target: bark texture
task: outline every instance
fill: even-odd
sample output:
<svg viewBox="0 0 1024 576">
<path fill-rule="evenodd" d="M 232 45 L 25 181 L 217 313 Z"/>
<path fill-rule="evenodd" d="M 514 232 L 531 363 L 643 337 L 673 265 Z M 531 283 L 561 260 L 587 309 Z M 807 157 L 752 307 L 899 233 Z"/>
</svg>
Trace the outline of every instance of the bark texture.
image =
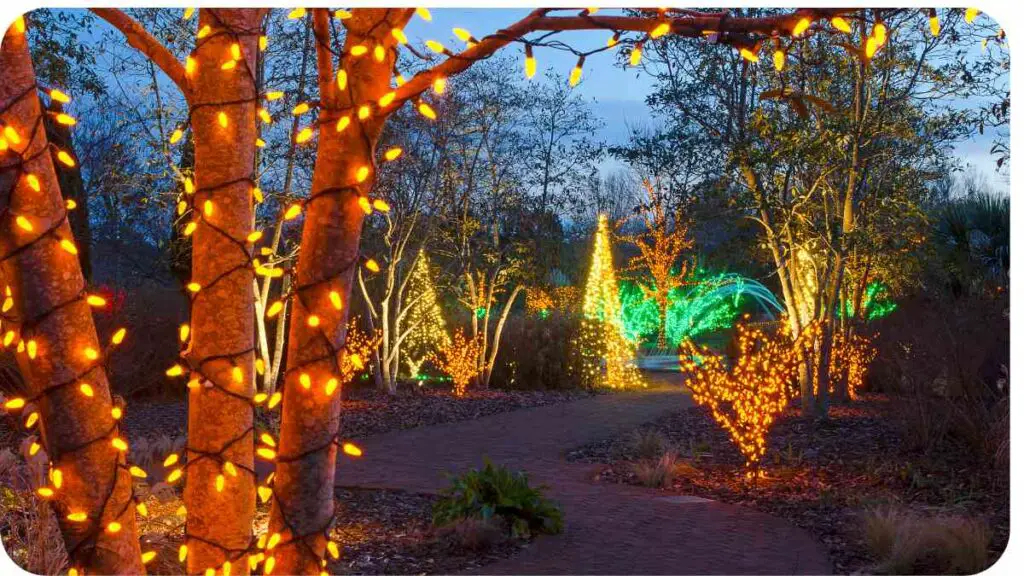
<svg viewBox="0 0 1024 576">
<path fill-rule="evenodd" d="M 348 77 L 345 91 L 339 90 L 330 49 L 329 16 L 325 9 L 316 9 L 313 16 L 318 58 L 318 74 L 321 98 L 318 146 L 310 198 L 306 205 L 300 252 L 295 274 L 283 394 L 280 439 L 269 533 L 281 532 L 282 539 L 275 552 L 276 572 L 290 574 L 319 574 L 326 547 L 326 535 L 334 516 L 334 483 L 340 408 L 340 391 L 327 395 L 324 387 L 330 378 L 338 377 L 337 361 L 344 346 L 353 275 L 360 264 L 359 242 L 364 214 L 358 199 L 369 194 L 375 175 L 373 153 L 386 116 L 378 112 L 377 100 L 388 92 L 395 57 L 392 27 L 403 28 L 413 10 L 364 9 L 345 22 L 347 31 L 343 54 L 358 44 L 385 46 L 387 53 L 382 62 L 370 54 L 360 57 L 342 57 L 341 65 Z M 374 113 L 362 122 L 355 119 L 357 106 L 370 105 Z M 352 115 L 352 124 L 340 134 L 334 128 L 341 115 Z M 336 291 L 343 297 L 340 311 L 330 303 L 329 292 Z M 357 183 L 357 171 L 366 165 L 371 173 L 362 183 Z M 308 390 L 300 384 L 301 374 L 309 375 L 311 386 Z M 319 317 L 318 326 L 310 326 L 310 315 Z"/>
<path fill-rule="evenodd" d="M 199 27 L 210 26 L 210 35 L 199 40 L 192 56 L 197 61 L 189 96 L 192 133 L 195 146 L 195 193 L 189 198 L 198 226 L 193 234 L 192 281 L 201 287 L 192 297 L 191 340 L 185 356 L 196 377 L 201 373 L 201 384 L 189 392 L 188 459 L 184 498 L 187 509 L 187 569 L 190 574 L 221 567 L 226 560 L 236 565 L 250 549 L 255 502 L 252 396 L 254 392 L 254 276 L 245 239 L 252 229 L 257 94 L 254 80 L 260 23 L 264 11 L 253 9 L 204 9 L 199 11 Z M 238 470 L 237 476 L 225 475 L 224 490 L 216 490 L 216 478 L 224 473 L 224 462 L 231 462 Z M 232 59 L 231 45 L 237 42 L 243 57 L 232 69 L 224 70 L 221 65 Z"/>
<path fill-rule="evenodd" d="M 38 409 L 41 440 L 54 467 L 62 471 L 63 483 L 54 496 L 54 506 L 72 565 L 91 573 L 110 574 L 144 573 L 136 531 L 131 479 L 121 454 L 110 442 L 118 433 L 118 423 L 111 414 L 112 401 L 104 365 L 105 351 L 98 340 L 89 305 L 85 302 L 86 286 L 77 256 L 60 245 L 73 239 L 53 162 L 53 155 L 43 127 L 36 82 L 25 34 L 11 27 L 0 49 L 0 70 L 4 71 L 0 88 L 0 123 L 19 134 L 20 144 L 6 137 L 9 149 L 0 153 L 0 276 L 14 296 L 15 306 L 3 316 L 3 330 L 18 330 L 23 341 L 34 341 L 39 349 L 33 360 L 27 352 L 17 353 L 18 365 L 33 398 L 24 410 Z M 68 520 L 69 513 L 85 512 L 86 520 L 79 522 Z M 99 359 L 89 360 L 84 352 L 88 347 L 101 353 Z M 27 175 L 38 177 L 39 192 L 29 185 Z M 88 384 L 94 394 L 90 397 L 80 392 L 80 384 Z M 121 529 L 113 533 L 105 529 L 112 522 L 118 522 Z M 28 220 L 32 231 L 18 224 L 18 216 Z"/>
</svg>

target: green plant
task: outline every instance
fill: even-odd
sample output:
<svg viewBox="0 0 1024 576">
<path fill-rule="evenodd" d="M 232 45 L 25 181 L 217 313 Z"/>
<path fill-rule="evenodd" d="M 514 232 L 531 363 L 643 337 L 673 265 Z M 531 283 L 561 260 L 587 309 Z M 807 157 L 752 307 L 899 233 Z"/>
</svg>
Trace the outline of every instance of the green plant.
<svg viewBox="0 0 1024 576">
<path fill-rule="evenodd" d="M 503 466 L 495 466 L 489 459 L 484 458 L 484 468 L 471 470 L 459 476 L 451 477 L 452 485 L 442 491 L 442 498 L 433 507 L 433 521 L 436 526 L 443 526 L 468 518 L 476 518 L 487 520 L 497 517 L 504 521 L 515 538 L 527 538 L 536 533 L 554 534 L 562 531 L 563 521 L 561 511 L 557 505 L 541 493 L 542 488 L 531 488 L 526 472 L 513 472 Z"/>
</svg>

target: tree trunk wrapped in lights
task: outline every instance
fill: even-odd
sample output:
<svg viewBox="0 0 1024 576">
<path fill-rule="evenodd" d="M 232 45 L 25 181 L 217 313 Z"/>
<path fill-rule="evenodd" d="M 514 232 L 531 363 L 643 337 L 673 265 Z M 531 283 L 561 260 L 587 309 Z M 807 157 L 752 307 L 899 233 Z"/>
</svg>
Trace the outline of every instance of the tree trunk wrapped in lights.
<svg viewBox="0 0 1024 576">
<path fill-rule="evenodd" d="M 602 213 L 599 217 L 591 265 L 584 293 L 583 312 L 584 319 L 580 339 L 576 344 L 587 361 L 589 373 L 584 375 L 585 381 L 618 388 L 637 387 L 645 385 L 635 364 L 635 344 L 626 337 L 621 316 L 621 307 L 615 270 L 612 258 L 610 234 L 606 217 Z"/>
<path fill-rule="evenodd" d="M 187 569 L 191 574 L 241 561 L 250 549 L 255 502 L 255 480 L 253 470 L 253 414 L 250 401 L 254 392 L 254 311 L 252 250 L 246 239 L 252 232 L 256 110 L 259 105 L 254 76 L 258 51 L 258 39 L 263 10 L 224 10 L 200 9 L 197 47 L 191 57 L 195 67 L 190 74 L 192 91 L 188 96 L 195 153 L 194 192 L 187 197 L 196 225 L 193 234 L 190 335 L 184 357 L 190 369 L 187 471 L 184 499 L 188 511 L 186 527 Z M 240 473 L 225 474 L 229 463 Z"/>
<path fill-rule="evenodd" d="M 104 364 L 109 350 L 99 343 L 90 310 L 90 302 L 53 163 L 54 155 L 63 163 L 76 162 L 66 151 L 51 147 L 42 128 L 43 117 L 25 31 L 25 21 L 20 16 L 3 39 L 0 62 L 5 78 L 0 84 L 0 274 L 4 286 L 3 327 L 5 345 L 17 345 L 17 361 L 31 397 L 8 399 L 6 408 L 23 412 L 26 426 L 38 425 L 42 444 L 51 462 L 49 485 L 39 488 L 39 496 L 52 498 L 72 568 L 90 573 L 121 574 L 144 572 L 136 530 L 131 476 L 125 466 L 118 424 L 122 409 L 113 406 Z M 125 337 L 120 329 L 113 338 L 115 344 Z"/>
<path fill-rule="evenodd" d="M 760 462 L 767 449 L 766 438 L 774 421 L 789 405 L 792 385 L 798 374 L 798 365 L 804 361 L 804 352 L 809 342 L 814 338 L 813 327 L 798 337 L 795 346 L 784 325 L 780 334 L 769 334 L 741 323 L 736 326 L 738 345 L 738 357 L 727 360 L 703 347 L 699 348 L 688 340 L 681 345 L 680 362 L 682 371 L 689 376 L 686 382 L 698 404 L 709 408 L 714 419 L 726 431 L 745 459 L 748 478 L 758 478 Z"/>
<path fill-rule="evenodd" d="M 251 549 L 255 496 L 253 460 L 253 411 L 254 308 L 252 251 L 248 239 L 252 233 L 256 112 L 259 105 L 255 75 L 263 9 L 199 10 L 196 48 L 183 65 L 139 24 L 119 10 L 96 9 L 92 10 L 124 34 L 128 42 L 161 68 L 182 92 L 189 106 L 195 159 L 194 178 L 186 178 L 179 213 L 187 218 L 183 233 L 192 237 L 192 276 L 187 286 L 191 301 L 191 323 L 181 329 L 183 365 L 172 367 L 167 374 L 187 378 L 189 391 L 189 420 L 184 499 L 187 510 L 186 541 L 180 553 L 190 573 L 225 568 L 225 562 L 238 563 Z M 167 481 L 183 476 L 181 466 L 170 469 Z M 186 125 L 176 128 L 170 141 L 182 139 Z"/>
<path fill-rule="evenodd" d="M 301 247 L 293 284 L 292 310 L 283 393 L 279 455 L 273 485 L 274 499 L 268 532 L 281 534 L 281 545 L 273 554 L 275 571 L 288 574 L 318 574 L 327 548 L 327 535 L 334 518 L 334 481 L 340 411 L 340 391 L 328 389 L 331 380 L 339 377 L 339 355 L 344 349 L 350 290 L 356 267 L 360 265 L 359 241 L 375 165 L 375 146 L 387 115 L 378 111 L 388 104 L 396 41 L 391 29 L 403 29 L 413 10 L 361 10 L 345 21 L 347 31 L 340 68 L 334 66 L 327 10 L 314 9 L 313 24 L 317 47 L 320 94 L 317 154 L 310 197 L 306 202 Z M 371 53 L 352 56 L 355 47 L 375 53 L 380 46 L 383 58 Z M 312 383 L 308 389 L 301 384 L 305 379 Z"/>
</svg>

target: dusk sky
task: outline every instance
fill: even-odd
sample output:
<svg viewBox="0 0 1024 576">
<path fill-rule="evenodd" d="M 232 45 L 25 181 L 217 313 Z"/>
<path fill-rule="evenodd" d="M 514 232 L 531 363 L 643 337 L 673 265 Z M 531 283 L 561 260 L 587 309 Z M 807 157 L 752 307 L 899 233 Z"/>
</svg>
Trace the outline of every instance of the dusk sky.
<svg viewBox="0 0 1024 576">
<path fill-rule="evenodd" d="M 649 77 L 614 65 L 614 56 L 611 52 L 590 57 L 585 63 L 582 80 L 578 87 L 592 105 L 596 115 L 604 122 L 604 128 L 597 136 L 609 142 L 620 142 L 627 137 L 629 126 L 642 125 L 651 121 L 644 99 L 653 87 Z M 410 41 L 421 46 L 423 41 L 429 39 L 440 41 L 452 49 L 462 44 L 452 33 L 452 27 L 465 28 L 478 37 L 483 37 L 515 22 L 528 14 L 530 9 L 432 9 L 433 21 L 428 23 L 415 16 L 406 31 Z M 958 146 L 957 153 L 963 160 L 988 177 L 994 189 L 1009 194 L 1008 174 L 996 173 L 995 157 L 988 153 L 992 145 L 992 133 L 988 132 Z M 537 49 L 534 54 L 540 71 L 550 67 L 567 78 L 576 61 L 576 57 L 569 53 L 552 49 Z M 563 33 L 563 38 L 577 48 L 590 49 L 604 45 L 609 35 L 604 32 L 582 31 Z M 505 53 L 518 55 L 517 67 L 509 70 L 510 74 L 522 76 L 521 51 L 511 50 Z"/>
</svg>

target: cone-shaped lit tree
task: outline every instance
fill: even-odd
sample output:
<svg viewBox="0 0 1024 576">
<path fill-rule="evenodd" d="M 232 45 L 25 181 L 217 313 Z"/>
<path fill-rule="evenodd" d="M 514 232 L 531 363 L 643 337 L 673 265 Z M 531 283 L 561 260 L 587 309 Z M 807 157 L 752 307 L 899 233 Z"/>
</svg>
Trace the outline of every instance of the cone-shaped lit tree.
<svg viewBox="0 0 1024 576">
<path fill-rule="evenodd" d="M 599 218 L 591 265 L 585 290 L 583 308 L 584 324 L 578 344 L 580 351 L 588 361 L 588 372 L 585 376 L 590 383 L 620 388 L 642 386 L 643 382 L 633 361 L 635 356 L 635 346 L 625 335 L 621 314 L 621 304 L 619 298 L 616 274 L 612 257 L 609 229 L 606 216 L 602 214 Z"/>
<path fill-rule="evenodd" d="M 448 346 L 451 342 L 441 310 L 430 270 L 429 260 L 426 254 L 421 250 L 417 258 L 410 281 L 409 293 L 413 301 L 409 308 L 407 322 L 409 330 L 406 359 L 412 377 L 417 377 L 421 366 L 431 353 Z"/>
</svg>

